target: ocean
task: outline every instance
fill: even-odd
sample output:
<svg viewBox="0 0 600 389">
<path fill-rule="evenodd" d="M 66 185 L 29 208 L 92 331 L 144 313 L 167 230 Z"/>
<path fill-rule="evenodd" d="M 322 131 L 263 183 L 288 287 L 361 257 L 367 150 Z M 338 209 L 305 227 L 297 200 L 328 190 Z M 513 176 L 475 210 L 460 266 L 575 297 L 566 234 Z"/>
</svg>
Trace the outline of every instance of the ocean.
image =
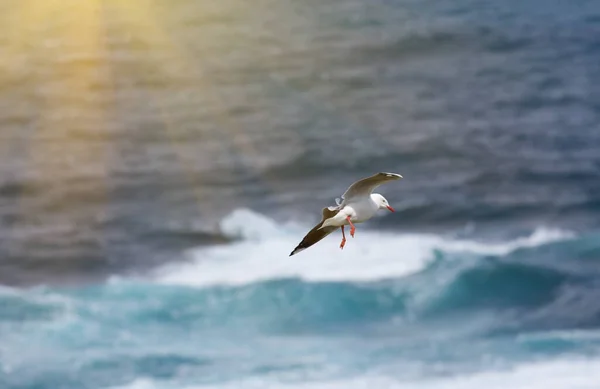
<svg viewBox="0 0 600 389">
<path fill-rule="evenodd" d="M 356 389 L 360 388 L 437 389 L 598 389 L 600 383 L 600 3 L 593 1 L 356 0 L 210 1 L 107 0 L 27 2 L 0 1 L 0 122 L 0 389 Z M 377 188 L 395 209 L 360 225 L 341 251 L 339 231 L 292 258 L 289 253 L 352 182 L 380 171 L 400 173 L 404 178 Z"/>
</svg>

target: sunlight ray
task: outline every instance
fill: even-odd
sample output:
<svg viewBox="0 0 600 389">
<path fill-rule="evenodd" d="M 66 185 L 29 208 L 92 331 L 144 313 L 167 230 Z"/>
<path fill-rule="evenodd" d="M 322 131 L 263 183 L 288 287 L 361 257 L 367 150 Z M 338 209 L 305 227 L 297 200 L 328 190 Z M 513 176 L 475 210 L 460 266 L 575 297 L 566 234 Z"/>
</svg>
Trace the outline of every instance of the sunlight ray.
<svg viewBox="0 0 600 389">
<path fill-rule="evenodd" d="M 199 188 L 202 184 L 194 172 L 193 160 L 177 141 L 181 119 L 174 110 L 173 102 L 177 100 L 172 92 L 180 83 L 192 80 L 192 86 L 210 107 L 210 117 L 215 122 L 203 128 L 215 132 L 210 135 L 218 138 L 224 154 L 228 155 L 244 176 L 250 178 L 269 192 L 277 191 L 278 180 L 263 171 L 268 164 L 264 145 L 257 145 L 256 140 L 242 125 L 243 120 L 235 116 L 225 84 L 229 82 L 243 83 L 232 69 L 222 71 L 220 79 L 214 80 L 214 66 L 208 58 L 194 58 L 186 44 L 167 30 L 164 16 L 160 14 L 156 2 L 149 0 L 91 0 L 81 1 L 48 0 L 42 1 L 25 0 L 3 8 L 9 11 L 0 17 L 7 30 L 5 53 L 16 64 L 21 56 L 33 64 L 36 99 L 40 102 L 35 129 L 27 141 L 28 173 L 35 183 L 72 178 L 69 174 L 72 168 L 85 169 L 84 175 L 95 182 L 108 185 L 111 134 L 116 131 L 112 113 L 116 108 L 118 90 L 112 69 L 121 65 L 113 62 L 111 43 L 114 25 L 121 25 L 120 37 L 131 36 L 145 47 L 148 54 L 147 61 L 136 57 L 130 62 L 143 73 L 147 69 L 168 88 L 159 99 L 158 93 L 147 93 L 148 99 L 137 103 L 153 106 L 157 118 L 163 122 L 165 134 L 170 140 L 174 153 L 187 173 L 188 180 L 197 197 L 197 204 L 201 203 Z M 289 128 L 281 128 L 281 132 L 287 132 L 293 143 L 301 146 L 301 137 Z M 224 48 L 236 46 L 230 40 L 235 35 L 228 35 L 219 43 Z M 200 46 L 215 44 L 200 36 Z M 258 98 L 269 97 L 258 94 Z"/>
<path fill-rule="evenodd" d="M 69 3 L 69 7 L 65 9 L 65 3 L 58 0 L 50 0 L 37 10 L 32 20 L 25 23 L 38 23 L 43 32 L 45 43 L 28 53 L 40 58 L 40 62 L 36 64 L 37 94 L 41 102 L 37 124 L 34 132 L 27 142 L 28 156 L 27 171 L 33 190 L 47 193 L 45 199 L 54 210 L 77 206 L 79 201 L 85 201 L 64 188 L 75 188 L 81 179 L 94 188 L 94 195 L 102 204 L 106 204 L 106 191 L 108 183 L 107 159 L 109 148 L 110 124 L 107 113 L 107 104 L 112 101 L 108 60 L 105 46 L 101 2 L 97 0 Z M 27 219 L 36 219 L 35 207 L 22 203 L 22 208 L 28 212 Z M 98 215 L 86 215 L 91 219 Z"/>
<path fill-rule="evenodd" d="M 169 60 L 168 69 L 161 69 L 158 63 L 153 65 L 155 69 L 160 69 L 161 77 L 168 81 L 174 77 L 182 77 L 193 80 L 194 87 L 200 89 L 201 93 L 217 106 L 219 113 L 214 115 L 217 119 L 218 131 L 216 135 L 221 139 L 221 146 L 224 151 L 233 147 L 232 154 L 241 159 L 244 171 L 260 181 L 262 185 L 270 191 L 276 190 L 275 183 L 268 180 L 253 163 L 265 156 L 254 146 L 255 141 L 237 124 L 235 119 L 230 117 L 226 113 L 229 108 L 227 100 L 220 92 L 220 88 L 214 87 L 207 70 L 209 66 L 205 61 L 198 64 L 198 60 L 191 58 L 184 47 L 169 35 L 161 25 L 153 2 L 146 0 L 140 0 L 133 2 L 113 3 L 115 13 L 130 33 L 136 35 L 137 41 L 143 42 L 149 49 L 158 53 L 162 50 L 167 51 Z M 164 102 L 156 98 L 151 103 L 156 109 L 170 138 L 173 148 L 177 147 L 177 132 L 174 125 L 173 114 Z M 194 176 L 190 160 L 186 159 L 186 152 L 176 152 L 177 158 L 181 161 L 188 173 L 190 183 L 200 199 L 201 193 L 196 187 L 200 184 Z M 215 91 L 215 94 L 208 96 L 209 91 Z"/>
</svg>

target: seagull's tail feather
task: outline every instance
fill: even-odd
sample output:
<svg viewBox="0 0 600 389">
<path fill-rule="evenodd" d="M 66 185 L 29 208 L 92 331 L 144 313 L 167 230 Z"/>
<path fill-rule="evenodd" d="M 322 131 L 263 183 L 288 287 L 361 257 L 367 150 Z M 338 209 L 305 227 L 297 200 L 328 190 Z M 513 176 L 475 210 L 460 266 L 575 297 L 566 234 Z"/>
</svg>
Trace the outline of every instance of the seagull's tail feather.
<svg viewBox="0 0 600 389">
<path fill-rule="evenodd" d="M 290 256 L 294 255 L 313 245 L 321 240 L 331 233 L 339 228 L 339 226 L 329 226 L 321 228 L 324 221 L 336 215 L 339 210 L 335 209 L 333 210 L 328 207 L 322 209 L 322 220 L 308 232 L 302 240 L 294 250 L 290 254 Z"/>
</svg>

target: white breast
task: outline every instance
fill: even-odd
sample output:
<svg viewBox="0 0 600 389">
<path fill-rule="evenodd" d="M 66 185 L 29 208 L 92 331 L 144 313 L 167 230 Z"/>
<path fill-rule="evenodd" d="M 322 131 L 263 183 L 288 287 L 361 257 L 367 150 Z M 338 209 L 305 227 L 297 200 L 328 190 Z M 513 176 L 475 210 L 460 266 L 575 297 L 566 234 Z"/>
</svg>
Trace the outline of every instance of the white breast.
<svg viewBox="0 0 600 389">
<path fill-rule="evenodd" d="M 376 213 L 379 207 L 371 198 L 367 198 L 355 203 L 348 204 L 354 211 L 351 217 L 352 222 L 360 223 L 365 221 L 373 217 Z"/>
</svg>

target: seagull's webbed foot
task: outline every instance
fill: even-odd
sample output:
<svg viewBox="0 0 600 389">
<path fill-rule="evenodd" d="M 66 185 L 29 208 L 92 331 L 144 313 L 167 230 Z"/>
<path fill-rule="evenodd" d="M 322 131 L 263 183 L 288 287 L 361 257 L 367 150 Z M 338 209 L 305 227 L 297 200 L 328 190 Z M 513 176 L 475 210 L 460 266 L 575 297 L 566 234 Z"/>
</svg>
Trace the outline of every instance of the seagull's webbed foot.
<svg viewBox="0 0 600 389">
<path fill-rule="evenodd" d="M 343 249 L 345 245 L 346 241 L 344 229 L 344 226 L 341 226 L 342 233 L 343 237 L 340 245 L 340 249 Z"/>
<path fill-rule="evenodd" d="M 355 229 L 356 229 L 354 225 L 351 221 L 350 216 L 347 216 L 346 218 L 350 225 L 351 227 L 350 234 L 354 239 Z"/>
</svg>

